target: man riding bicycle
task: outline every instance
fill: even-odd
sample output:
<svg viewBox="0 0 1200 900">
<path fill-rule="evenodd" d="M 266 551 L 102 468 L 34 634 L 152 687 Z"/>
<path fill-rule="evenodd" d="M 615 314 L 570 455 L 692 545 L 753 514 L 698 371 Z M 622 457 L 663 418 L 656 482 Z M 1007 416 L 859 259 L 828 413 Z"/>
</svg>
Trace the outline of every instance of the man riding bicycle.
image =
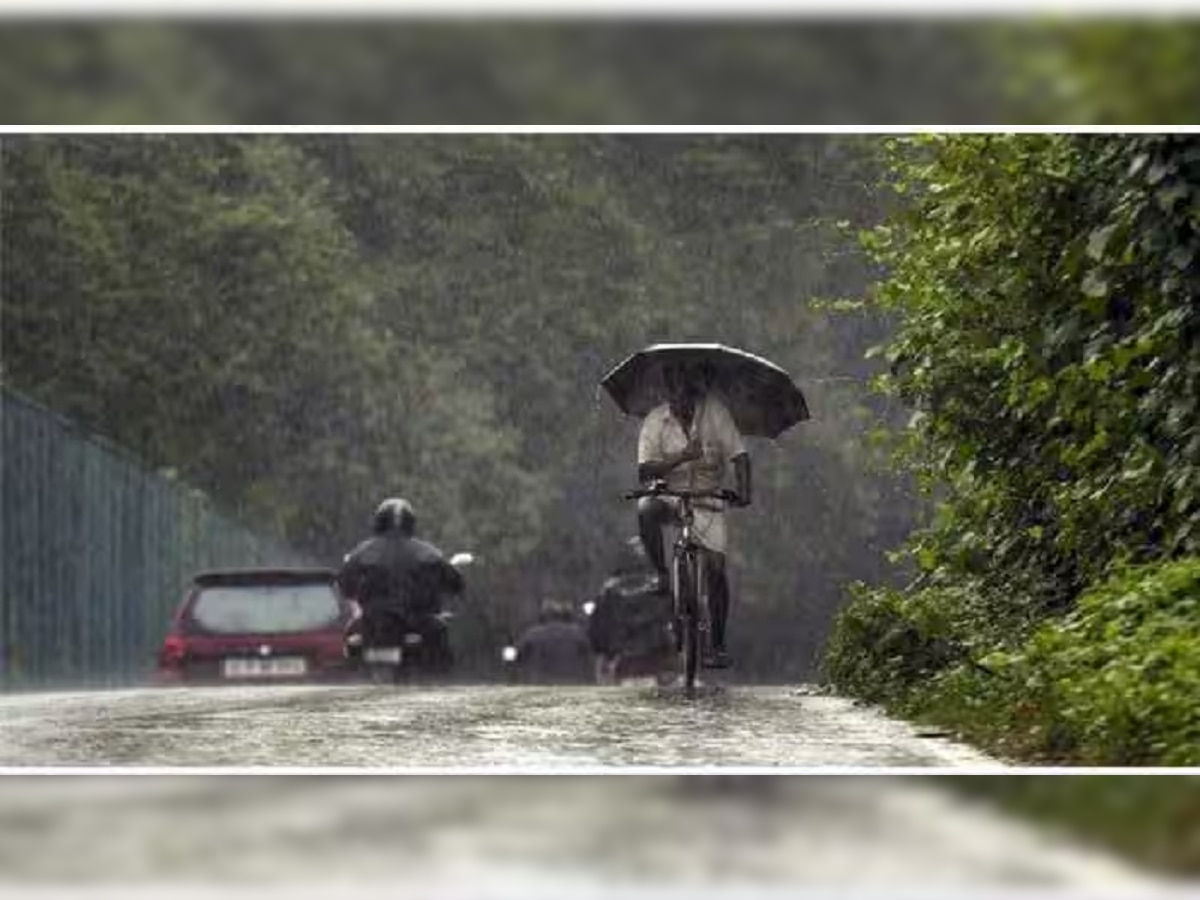
<svg viewBox="0 0 1200 900">
<path fill-rule="evenodd" d="M 664 367 L 663 376 L 668 401 L 650 411 L 643 420 L 638 444 L 638 476 L 643 485 L 664 479 L 669 490 L 707 491 L 720 489 L 731 467 L 736 485 L 732 505 L 745 508 L 751 501 L 751 470 L 749 456 L 733 417 L 721 399 L 711 390 L 713 371 L 704 363 L 677 363 Z M 694 504 L 694 533 L 704 550 L 712 642 L 703 664 L 713 669 L 729 666 L 725 637 L 730 598 L 726 559 L 727 535 L 724 508 L 716 501 Z M 644 548 L 656 572 L 658 593 L 669 593 L 670 587 L 662 529 L 677 522 L 678 502 L 666 497 L 642 497 L 638 506 L 639 529 Z"/>
</svg>

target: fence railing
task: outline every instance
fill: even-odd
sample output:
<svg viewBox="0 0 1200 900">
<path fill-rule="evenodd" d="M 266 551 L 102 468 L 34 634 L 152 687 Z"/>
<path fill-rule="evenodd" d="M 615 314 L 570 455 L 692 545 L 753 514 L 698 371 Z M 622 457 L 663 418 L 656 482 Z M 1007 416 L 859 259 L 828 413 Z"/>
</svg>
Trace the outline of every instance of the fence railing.
<svg viewBox="0 0 1200 900">
<path fill-rule="evenodd" d="M 302 555 L 278 541 L 258 535 L 218 513 L 202 495 L 145 467 L 130 455 L 74 427 L 69 421 L 7 389 L 0 391 L 0 686 L 10 688 L 58 685 L 109 685 L 135 682 L 148 673 L 172 611 L 192 573 L 207 567 L 243 565 L 284 565 L 307 562 Z"/>
</svg>

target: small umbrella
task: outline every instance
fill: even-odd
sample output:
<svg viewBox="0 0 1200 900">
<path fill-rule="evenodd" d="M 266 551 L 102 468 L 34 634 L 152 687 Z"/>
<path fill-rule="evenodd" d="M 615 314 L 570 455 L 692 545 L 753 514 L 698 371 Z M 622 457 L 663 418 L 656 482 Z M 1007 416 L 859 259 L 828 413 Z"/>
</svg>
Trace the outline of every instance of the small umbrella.
<svg viewBox="0 0 1200 900">
<path fill-rule="evenodd" d="M 714 374 L 712 388 L 723 396 L 742 435 L 775 438 L 790 427 L 810 417 L 804 396 L 786 371 L 764 358 L 721 344 L 690 344 L 656 344 L 635 353 L 610 371 L 600 383 L 622 411 L 630 415 L 641 417 L 668 400 L 662 371 L 670 365 L 678 363 L 707 363 Z"/>
</svg>

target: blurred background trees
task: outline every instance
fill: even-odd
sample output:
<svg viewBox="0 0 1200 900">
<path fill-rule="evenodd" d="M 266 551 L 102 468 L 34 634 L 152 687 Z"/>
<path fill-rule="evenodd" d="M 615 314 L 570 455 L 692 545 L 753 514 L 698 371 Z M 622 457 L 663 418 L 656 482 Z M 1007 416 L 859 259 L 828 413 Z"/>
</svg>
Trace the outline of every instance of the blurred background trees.
<svg viewBox="0 0 1200 900">
<path fill-rule="evenodd" d="M 0 21 L 0 119 L 21 123 L 313 123 L 325 125 L 391 123 L 575 123 L 616 124 L 814 122 L 834 124 L 997 121 L 1003 107 L 985 42 L 989 32 L 969 22 L 788 20 L 735 22 L 728 19 L 547 21 L 520 17 L 348 20 L 300 17 L 211 21 Z"/>
<path fill-rule="evenodd" d="M 1187 15 L 1125 18 L 1052 17 L 845 19 L 792 15 L 769 20 L 720 18 L 559 21 L 496 17 L 431 19 L 240 18 L 236 21 L 0 20 L 0 118 L 9 123 L 178 124 L 266 123 L 295 124 L 453 123 L 742 124 L 795 122 L 830 125 L 933 123 L 1189 124 L 1197 115 L 1196 53 L 1200 46 L 1200 23 Z"/>
</svg>

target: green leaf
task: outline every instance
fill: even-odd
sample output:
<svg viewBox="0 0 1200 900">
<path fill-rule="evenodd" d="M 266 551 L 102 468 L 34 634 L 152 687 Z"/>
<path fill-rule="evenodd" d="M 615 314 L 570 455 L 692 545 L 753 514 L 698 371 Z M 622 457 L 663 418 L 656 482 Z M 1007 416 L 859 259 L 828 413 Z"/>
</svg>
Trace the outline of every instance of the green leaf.
<svg viewBox="0 0 1200 900">
<path fill-rule="evenodd" d="M 1196 255 L 1196 246 L 1193 242 L 1192 244 L 1182 245 L 1173 249 L 1168 256 L 1169 262 L 1176 268 L 1182 271 L 1188 269 L 1191 265 Z"/>
<path fill-rule="evenodd" d="M 1181 179 L 1173 181 L 1167 186 L 1157 191 L 1156 198 L 1160 207 L 1169 213 L 1178 202 L 1187 198 L 1191 190 L 1187 182 Z"/>
<path fill-rule="evenodd" d="M 1110 224 L 1092 231 L 1089 235 L 1087 243 L 1087 254 L 1089 258 L 1098 261 L 1103 257 L 1108 244 L 1112 236 L 1120 225 Z"/>
<path fill-rule="evenodd" d="M 1091 270 L 1085 276 L 1081 285 L 1081 290 L 1086 296 L 1094 298 L 1102 298 L 1106 297 L 1109 291 L 1109 284 L 1097 270 Z"/>
</svg>

